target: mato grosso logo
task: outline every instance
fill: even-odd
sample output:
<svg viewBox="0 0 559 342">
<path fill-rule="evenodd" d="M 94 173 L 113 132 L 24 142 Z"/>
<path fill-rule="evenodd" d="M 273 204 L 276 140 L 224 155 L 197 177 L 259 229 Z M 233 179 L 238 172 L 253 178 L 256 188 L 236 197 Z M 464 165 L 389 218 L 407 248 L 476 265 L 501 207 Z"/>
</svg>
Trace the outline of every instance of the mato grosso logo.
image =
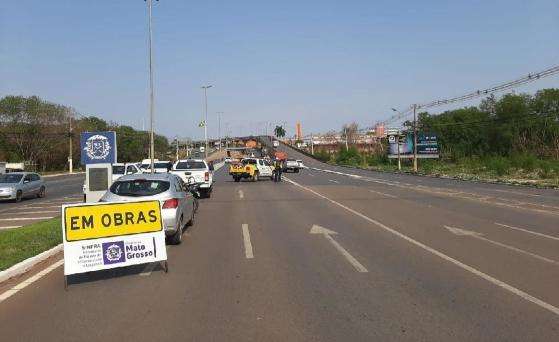
<svg viewBox="0 0 559 342">
<path fill-rule="evenodd" d="M 90 137 L 86 140 L 84 150 L 88 157 L 92 160 L 103 160 L 107 158 L 110 154 L 111 148 L 108 138 L 102 135 L 97 134 Z"/>
</svg>

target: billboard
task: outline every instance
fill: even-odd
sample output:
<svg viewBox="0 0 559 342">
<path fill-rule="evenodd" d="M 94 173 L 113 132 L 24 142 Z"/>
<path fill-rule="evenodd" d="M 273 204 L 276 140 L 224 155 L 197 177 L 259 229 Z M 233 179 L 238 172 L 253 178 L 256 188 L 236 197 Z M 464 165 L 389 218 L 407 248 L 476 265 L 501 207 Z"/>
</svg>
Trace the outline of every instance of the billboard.
<svg viewBox="0 0 559 342">
<path fill-rule="evenodd" d="M 81 162 L 83 165 L 92 164 L 98 164 L 103 163 L 108 164 L 112 164 L 117 162 L 116 132 L 112 131 L 105 131 L 103 132 L 85 132 L 81 133 L 80 142 L 81 158 Z"/>
<path fill-rule="evenodd" d="M 398 158 L 398 145 L 400 151 L 400 158 L 412 158 L 414 153 L 414 141 L 413 132 L 409 132 L 405 133 L 401 133 L 400 136 L 392 134 L 388 136 L 389 145 L 388 158 Z M 425 134 L 419 133 L 417 137 L 417 154 L 418 158 L 439 158 L 439 153 L 437 136 L 434 134 Z M 399 136 L 400 143 L 398 144 L 398 138 Z"/>
</svg>

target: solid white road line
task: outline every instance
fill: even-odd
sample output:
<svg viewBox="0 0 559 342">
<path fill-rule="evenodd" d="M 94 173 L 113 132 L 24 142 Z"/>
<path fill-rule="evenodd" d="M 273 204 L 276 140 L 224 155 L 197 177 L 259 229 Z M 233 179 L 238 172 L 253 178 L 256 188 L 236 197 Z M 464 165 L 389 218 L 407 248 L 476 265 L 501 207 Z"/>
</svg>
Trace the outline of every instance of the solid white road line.
<svg viewBox="0 0 559 342">
<path fill-rule="evenodd" d="M 244 244 L 245 251 L 245 255 L 247 259 L 251 259 L 254 258 L 253 250 L 251 242 L 249 228 L 248 229 L 248 224 L 242 224 L 242 229 Z"/>
<path fill-rule="evenodd" d="M 243 199 L 244 197 L 244 192 L 242 190 L 238 190 L 238 194 L 240 199 Z"/>
<path fill-rule="evenodd" d="M 298 187 L 314 194 L 319 197 L 324 199 L 367 221 L 388 232 L 436 256 L 457 266 L 462 269 L 471 273 L 523 299 L 539 306 L 559 316 L 559 308 L 552 305 L 523 291 L 487 274 L 480 271 L 445 254 L 387 226 L 380 222 L 323 195 L 309 188 L 295 182 L 286 177 L 285 178 L 287 181 Z"/>
<path fill-rule="evenodd" d="M 10 289 L 1 294 L 0 295 L 0 302 L 2 302 L 15 294 L 29 285 L 35 282 L 55 269 L 64 264 L 64 260 L 62 259 L 48 267 L 31 277 L 19 283 Z"/>
<path fill-rule="evenodd" d="M 520 231 L 538 236 L 554 240 L 558 240 L 559 242 L 559 237 L 555 236 L 548 235 L 521 228 L 508 225 L 500 223 L 495 222 L 495 225 L 515 230 Z"/>
<path fill-rule="evenodd" d="M 50 217 L 34 217 L 24 218 L 20 217 L 16 218 L 0 218 L 0 221 L 18 221 L 35 220 L 39 220 L 50 219 L 54 217 L 52 216 L 48 216 Z"/>
<path fill-rule="evenodd" d="M 334 183 L 339 184 L 339 181 L 334 180 L 330 179 L 329 181 Z"/>
<path fill-rule="evenodd" d="M 4 227 L 0 227 L 0 230 L 5 229 L 10 229 L 19 228 L 23 226 L 2 226 Z"/>
<path fill-rule="evenodd" d="M 374 193 L 388 197 L 393 198 L 397 198 L 397 196 L 396 196 L 373 190 L 369 190 L 369 192 Z"/>
<path fill-rule="evenodd" d="M 540 260 L 546 262 L 557 265 L 559 265 L 559 262 L 521 249 L 496 241 L 483 237 L 482 233 L 472 231 L 445 225 L 444 227 L 448 230 L 452 232 L 456 235 L 463 236 L 468 236 L 476 239 L 481 240 L 500 247 L 514 251 L 521 254 L 527 255 Z"/>
</svg>

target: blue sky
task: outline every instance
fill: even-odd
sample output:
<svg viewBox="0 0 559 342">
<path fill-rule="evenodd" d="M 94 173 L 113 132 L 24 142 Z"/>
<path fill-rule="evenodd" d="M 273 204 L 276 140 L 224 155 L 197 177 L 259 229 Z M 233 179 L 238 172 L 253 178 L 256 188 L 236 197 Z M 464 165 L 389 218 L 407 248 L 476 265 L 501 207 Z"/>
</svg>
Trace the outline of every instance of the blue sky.
<svg viewBox="0 0 559 342">
<path fill-rule="evenodd" d="M 154 41 L 156 92 L 156 130 L 168 136 L 200 137 L 204 134 L 197 125 L 203 115 L 201 84 L 215 85 L 209 92 L 209 130 L 211 135 L 217 135 L 216 112 L 223 112 L 222 128 L 229 127 L 233 134 L 246 134 L 266 122 L 286 122 L 291 133 L 297 120 L 301 121 L 305 134 L 339 128 L 346 122 L 354 121 L 366 126 L 391 115 L 390 107 L 404 108 L 413 103 L 454 96 L 559 64 L 559 2 L 555 0 L 507 1 L 313 1 L 197 1 L 162 0 L 154 4 Z M 36 95 L 51 101 L 73 106 L 81 113 L 141 128 L 148 119 L 147 28 L 146 2 L 140 0 L 20 0 L 0 2 L 0 97 L 9 94 Z M 559 87 L 559 76 L 519 89 L 526 92 L 545 87 Z"/>
</svg>

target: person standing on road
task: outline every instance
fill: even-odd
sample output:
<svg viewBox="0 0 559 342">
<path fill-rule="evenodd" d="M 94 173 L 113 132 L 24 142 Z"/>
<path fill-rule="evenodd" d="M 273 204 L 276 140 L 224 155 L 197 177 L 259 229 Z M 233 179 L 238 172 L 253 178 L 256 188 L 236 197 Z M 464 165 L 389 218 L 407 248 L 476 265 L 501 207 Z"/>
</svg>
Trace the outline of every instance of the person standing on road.
<svg viewBox="0 0 559 342">
<path fill-rule="evenodd" d="M 282 166 L 282 161 L 278 159 L 276 159 L 274 163 L 274 181 L 277 182 L 281 181 L 281 176 L 282 170 L 283 164 Z"/>
</svg>

